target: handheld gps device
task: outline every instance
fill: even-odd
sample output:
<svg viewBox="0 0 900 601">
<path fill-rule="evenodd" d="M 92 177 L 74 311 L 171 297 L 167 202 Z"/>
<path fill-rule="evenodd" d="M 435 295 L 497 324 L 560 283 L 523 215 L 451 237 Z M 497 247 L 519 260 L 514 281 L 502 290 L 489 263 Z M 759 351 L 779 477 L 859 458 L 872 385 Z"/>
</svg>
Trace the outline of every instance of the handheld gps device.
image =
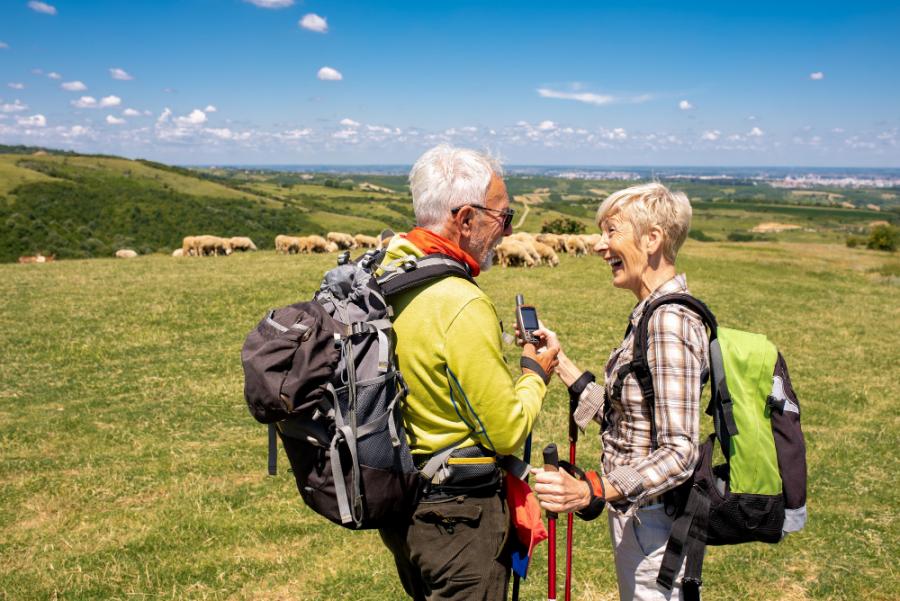
<svg viewBox="0 0 900 601">
<path fill-rule="evenodd" d="M 516 298 L 516 319 L 520 337 L 527 343 L 538 344 L 541 340 L 537 337 L 532 333 L 540 327 L 536 310 L 534 306 L 525 305 L 523 295 L 517 293 Z"/>
</svg>

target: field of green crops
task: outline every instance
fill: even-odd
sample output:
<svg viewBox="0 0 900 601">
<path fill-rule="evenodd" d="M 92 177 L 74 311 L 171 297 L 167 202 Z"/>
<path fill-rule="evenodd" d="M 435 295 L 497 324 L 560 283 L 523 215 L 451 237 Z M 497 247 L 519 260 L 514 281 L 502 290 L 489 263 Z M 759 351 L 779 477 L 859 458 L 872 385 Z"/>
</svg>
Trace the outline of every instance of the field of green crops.
<svg viewBox="0 0 900 601">
<path fill-rule="evenodd" d="M 300 502 L 291 473 L 266 476 L 266 430 L 251 419 L 244 405 L 239 351 L 244 337 L 268 308 L 308 298 L 334 256 L 280 256 L 264 251 L 242 256 L 178 259 L 155 255 L 127 261 L 108 259 L 62 261 L 43 265 L 0 264 L 0 512 L 0 599 L 170 599 L 314 599 L 379 600 L 404 598 L 390 560 L 374 532 L 348 532 L 311 513 Z M 900 279 L 896 257 L 874 251 L 847 249 L 841 244 L 688 242 L 678 259 L 693 292 L 708 302 L 722 324 L 766 333 L 785 354 L 801 403 L 809 456 L 809 525 L 777 547 L 755 544 L 709 549 L 703 581 L 707 599 L 802 600 L 900 599 L 896 562 L 900 554 L 900 494 L 896 485 L 899 462 Z M 579 365 L 598 371 L 623 331 L 634 298 L 610 286 L 608 269 L 599 258 L 563 256 L 558 269 L 491 270 L 478 279 L 510 325 L 515 293 L 524 293 Z M 577 523 L 573 599 L 617 599 L 606 522 Z M 535 431 L 535 448 L 565 440 L 567 399 L 561 383 L 553 382 Z M 521 599 L 546 598 L 546 545 L 539 546 Z M 599 452 L 596 427 L 590 428 L 579 447 L 580 463 L 596 463 Z M 517 365 L 514 346 L 509 348 L 510 365 Z"/>
</svg>

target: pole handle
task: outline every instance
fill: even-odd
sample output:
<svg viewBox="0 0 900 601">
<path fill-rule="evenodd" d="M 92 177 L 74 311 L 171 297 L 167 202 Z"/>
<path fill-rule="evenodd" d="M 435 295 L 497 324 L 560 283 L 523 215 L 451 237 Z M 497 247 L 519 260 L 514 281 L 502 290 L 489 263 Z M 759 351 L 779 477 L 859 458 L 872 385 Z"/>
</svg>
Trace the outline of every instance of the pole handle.
<svg viewBox="0 0 900 601">
<path fill-rule="evenodd" d="M 543 453 L 544 464 L 543 469 L 546 471 L 558 471 L 559 467 L 558 449 L 555 443 L 550 443 L 544 448 Z M 548 520 L 553 520 L 557 519 L 557 513 L 549 511 L 547 511 L 547 516 Z"/>
</svg>

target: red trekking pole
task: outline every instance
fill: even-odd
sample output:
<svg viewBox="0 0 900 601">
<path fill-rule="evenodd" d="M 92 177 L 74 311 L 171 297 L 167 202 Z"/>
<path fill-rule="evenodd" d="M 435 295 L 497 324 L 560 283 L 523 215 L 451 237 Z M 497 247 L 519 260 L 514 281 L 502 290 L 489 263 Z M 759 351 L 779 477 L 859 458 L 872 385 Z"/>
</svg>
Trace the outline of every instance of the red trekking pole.
<svg viewBox="0 0 900 601">
<path fill-rule="evenodd" d="M 548 558 L 548 601 L 556 601 L 556 527 L 557 515 L 555 512 L 547 511 L 549 541 Z M 547 471 L 558 471 L 558 465 L 559 461 L 557 448 L 554 443 L 549 443 L 543 451 L 544 463 L 543 469 Z"/>
<path fill-rule="evenodd" d="M 566 532 L 566 564 L 565 587 L 565 601 L 570 601 L 571 595 L 571 590 L 573 539 L 574 524 L 573 513 L 567 513 Z M 577 403 L 570 402 L 568 439 L 569 441 L 569 462 L 572 466 L 576 466 L 576 450 L 578 435 L 578 427 L 574 419 L 574 413 Z"/>
</svg>

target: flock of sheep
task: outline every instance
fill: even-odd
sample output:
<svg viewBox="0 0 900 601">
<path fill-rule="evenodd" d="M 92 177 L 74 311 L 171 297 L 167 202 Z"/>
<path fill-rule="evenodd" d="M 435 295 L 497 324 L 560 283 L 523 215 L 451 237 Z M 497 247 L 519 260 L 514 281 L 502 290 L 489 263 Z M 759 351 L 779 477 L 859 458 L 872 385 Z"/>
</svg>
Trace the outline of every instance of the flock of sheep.
<svg viewBox="0 0 900 601">
<path fill-rule="evenodd" d="M 275 247 L 276 253 L 290 254 L 305 253 L 324 253 L 361 248 L 380 248 L 389 239 L 359 234 L 353 236 L 349 234 L 337 232 L 329 232 L 324 238 L 318 235 L 302 236 L 298 237 L 285 235 L 278 235 L 275 239 Z"/>
<path fill-rule="evenodd" d="M 554 267 L 559 264 L 559 253 L 566 253 L 577 257 L 592 253 L 601 235 L 562 235 L 545 233 L 537 234 L 520 232 L 504 238 L 496 249 L 493 262 L 503 267 L 532 267 L 543 265 Z M 368 249 L 386 247 L 390 239 L 389 235 L 378 237 L 361 234 L 354 235 L 338 232 L 330 232 L 325 236 L 316 235 L 300 236 L 277 235 L 275 239 L 275 253 L 291 254 L 328 253 L 361 248 Z M 254 251 L 258 249 L 249 237 L 236 237 L 226 238 L 210 235 L 186 236 L 181 247 L 171 254 L 176 257 L 229 255 L 236 251 Z M 115 253 L 118 258 L 134 258 L 138 253 L 129 249 L 121 249 Z"/>
<path fill-rule="evenodd" d="M 545 233 L 535 234 L 520 232 L 504 238 L 495 251 L 494 262 L 505 268 L 518 266 L 533 267 L 543 264 L 554 267 L 559 264 L 558 253 L 566 253 L 575 256 L 583 256 L 593 251 L 600 238 L 600 234 L 586 235 L 562 235 Z"/>
</svg>

